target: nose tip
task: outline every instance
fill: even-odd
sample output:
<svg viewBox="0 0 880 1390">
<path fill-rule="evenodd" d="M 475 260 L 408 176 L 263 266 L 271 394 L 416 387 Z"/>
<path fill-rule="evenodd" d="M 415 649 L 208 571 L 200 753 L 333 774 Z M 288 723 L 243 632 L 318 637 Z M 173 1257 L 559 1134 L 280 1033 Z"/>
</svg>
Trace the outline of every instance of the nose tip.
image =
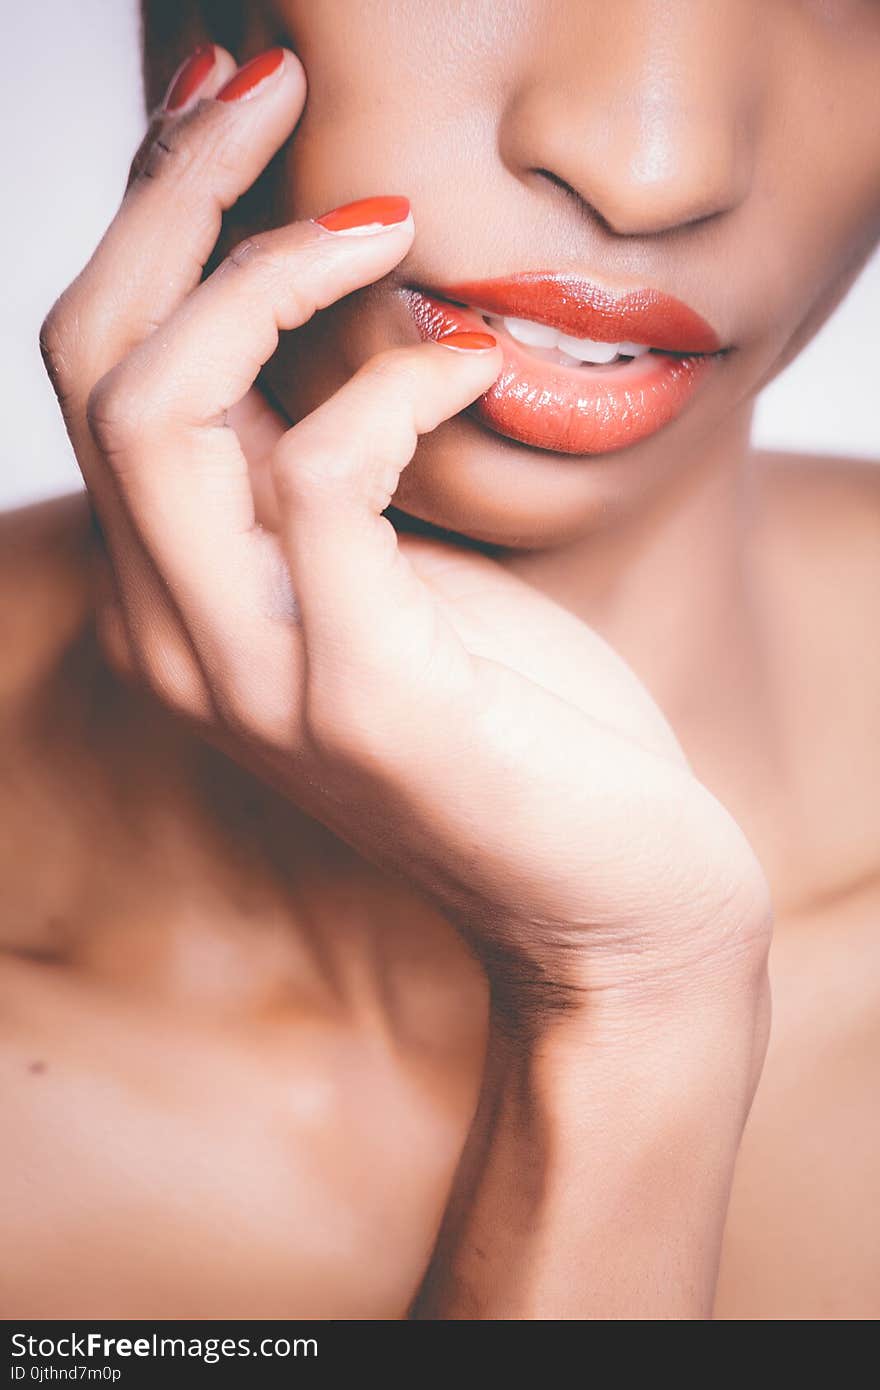
<svg viewBox="0 0 880 1390">
<path fill-rule="evenodd" d="M 632 0 L 599 19 L 593 6 L 579 0 L 560 11 L 567 21 L 539 52 L 529 50 L 501 117 L 498 135 L 500 156 L 510 171 L 532 184 L 537 172 L 568 189 L 606 230 L 622 236 L 647 236 L 674 231 L 734 210 L 748 194 L 753 176 L 760 125 L 765 57 L 754 41 L 752 6 L 736 0 L 713 0 L 712 5 Z"/>
<path fill-rule="evenodd" d="M 689 104 L 674 110 L 651 103 L 643 97 L 639 101 L 631 98 L 617 110 L 606 108 L 600 120 L 561 119 L 558 110 L 550 116 L 543 102 L 528 101 L 529 113 L 520 108 L 502 135 L 502 156 L 509 165 L 518 164 L 520 174 L 538 175 L 572 194 L 606 230 L 619 236 L 642 237 L 668 233 L 732 211 L 745 199 L 753 175 L 750 147 L 741 123 L 732 115 L 701 111 Z"/>
<path fill-rule="evenodd" d="M 591 139 L 579 158 L 567 160 L 568 176 L 556 170 L 607 229 L 620 236 L 649 236 L 672 232 L 732 211 L 741 203 L 750 185 L 751 167 L 746 144 L 733 129 L 719 128 L 719 122 L 699 113 L 641 112 L 636 120 L 607 121 L 604 140 Z"/>
</svg>

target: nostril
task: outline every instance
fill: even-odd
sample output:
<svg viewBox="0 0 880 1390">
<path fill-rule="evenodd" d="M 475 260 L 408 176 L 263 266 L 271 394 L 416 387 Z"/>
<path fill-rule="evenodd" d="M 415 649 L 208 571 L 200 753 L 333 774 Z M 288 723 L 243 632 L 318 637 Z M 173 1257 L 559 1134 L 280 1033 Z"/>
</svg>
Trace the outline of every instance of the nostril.
<svg viewBox="0 0 880 1390">
<path fill-rule="evenodd" d="M 579 196 L 574 188 L 567 182 L 549 169 L 539 167 L 531 171 L 537 176 L 545 180 L 553 185 L 569 196 L 579 198 Z"/>
<path fill-rule="evenodd" d="M 607 221 L 599 209 L 589 202 L 568 182 L 550 169 L 539 167 L 530 171 L 539 179 L 549 184 L 567 199 L 576 203 L 580 213 L 595 222 L 603 230 L 615 236 L 615 228 Z"/>
<path fill-rule="evenodd" d="M 565 198 L 575 202 L 581 210 L 602 221 L 601 214 L 588 203 L 575 187 L 559 175 L 546 168 L 540 167 L 531 171 L 537 179 L 549 185 Z"/>
<path fill-rule="evenodd" d="M 538 167 L 529 171 L 536 177 L 550 185 L 568 200 L 575 202 L 580 213 L 610 236 L 621 237 L 667 235 L 674 231 L 693 230 L 718 218 L 728 209 L 714 206 L 702 207 L 695 205 L 692 213 L 682 212 L 666 221 L 651 214 L 644 218 L 633 214 L 633 208 L 621 206 L 613 213 L 604 213 L 599 206 L 580 193 L 573 185 L 550 169 Z"/>
</svg>

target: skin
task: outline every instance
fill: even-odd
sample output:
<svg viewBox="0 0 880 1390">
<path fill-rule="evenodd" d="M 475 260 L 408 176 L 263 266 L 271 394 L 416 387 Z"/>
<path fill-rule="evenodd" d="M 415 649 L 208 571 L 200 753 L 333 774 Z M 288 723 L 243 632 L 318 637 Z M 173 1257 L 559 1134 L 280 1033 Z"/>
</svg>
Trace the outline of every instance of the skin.
<svg viewBox="0 0 880 1390">
<path fill-rule="evenodd" d="M 439 8 L 432 32 L 379 2 L 334 16 L 334 6 L 250 5 L 242 58 L 280 38 L 301 56 L 244 107 L 208 102 L 150 129 L 115 228 L 45 324 L 43 346 L 109 553 L 109 565 L 78 499 L 6 519 L 1 602 L 16 639 L 4 688 L 8 913 L 3 1052 L 12 1140 L 3 1159 L 7 1231 L 26 1255 L 3 1287 L 7 1316 L 88 1316 L 875 1317 L 877 1136 L 870 1083 L 876 1063 L 876 644 L 869 639 L 877 552 L 876 482 L 857 465 L 755 457 L 747 447 L 750 398 L 819 326 L 876 239 L 876 8 L 778 3 L 771 10 L 733 3 L 713 7 L 632 5 L 610 19 L 585 5 L 536 5 Z M 703 312 L 734 350 L 683 417 L 653 438 L 607 458 L 565 459 L 495 439 L 459 413 L 492 380 L 498 359 L 416 345 L 395 289 L 528 268 L 537 263 L 661 287 Z M 302 219 L 364 194 L 404 191 L 417 225 L 370 238 L 329 240 Z M 280 147 L 255 193 L 225 220 L 218 256 L 251 238 L 197 294 L 194 285 L 219 231 L 218 207 L 245 191 Z M 482 545 L 393 533 L 377 515 L 391 494 L 400 512 Z M 767 1040 L 768 882 L 776 915 L 771 1050 L 743 1138 Z M 217 429 L 268 357 L 264 380 L 283 415 L 253 394 Z M 286 573 L 301 608 L 299 626 L 270 605 Z M 441 179 L 452 118 L 471 157 Z M 513 759 L 497 730 L 535 730 Z M 155 231 L 175 220 L 174 259 Z M 207 98 L 235 66 L 222 54 Z"/>
</svg>

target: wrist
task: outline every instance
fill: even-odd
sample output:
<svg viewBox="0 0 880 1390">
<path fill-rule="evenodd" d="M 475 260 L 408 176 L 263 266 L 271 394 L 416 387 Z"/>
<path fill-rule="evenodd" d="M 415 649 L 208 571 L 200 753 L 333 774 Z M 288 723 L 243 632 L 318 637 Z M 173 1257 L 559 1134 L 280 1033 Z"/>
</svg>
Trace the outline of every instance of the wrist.
<svg viewBox="0 0 880 1390">
<path fill-rule="evenodd" d="M 584 1113 L 584 1097 L 599 1093 L 615 1095 L 614 1114 L 626 1128 L 630 1111 L 663 1123 L 663 1117 L 673 1113 L 683 1125 L 702 1124 L 707 1114 L 724 1124 L 737 1144 L 763 1065 L 769 1031 L 770 999 L 765 944 L 753 950 L 741 950 L 711 970 L 695 970 L 689 979 L 673 974 L 600 989 L 550 985 L 511 1004 L 510 994 L 492 995 L 487 1085 L 511 1084 L 528 1102 L 530 1112 L 561 1127 Z"/>
<path fill-rule="evenodd" d="M 500 951 L 484 961 L 490 979 L 493 1029 L 524 1047 L 577 1056 L 583 1051 L 639 1049 L 649 1037 L 654 1048 L 662 1037 L 678 1055 L 688 1037 L 747 1034 L 755 1020 L 766 1019 L 768 1007 L 767 966 L 772 924 L 772 907 L 767 893 L 757 892 L 714 912 L 681 918 L 672 926 L 582 924 L 552 931 L 556 943 L 536 941 L 535 925 L 520 924 L 508 935 L 531 941 L 529 954 Z"/>
<path fill-rule="evenodd" d="M 432 1265 L 414 1316 L 540 1318 L 708 1318 L 711 1312 L 718 1257 L 737 1148 L 753 1090 L 754 1057 L 763 1050 L 761 1007 L 734 1009 L 737 1019 L 695 1009 L 684 1021 L 676 1014 L 634 1016 L 629 1030 L 623 1029 L 617 1000 L 609 1013 L 604 1000 L 594 1000 L 592 1008 L 560 1017 L 524 1037 L 492 1021 L 481 1100 Z"/>
</svg>

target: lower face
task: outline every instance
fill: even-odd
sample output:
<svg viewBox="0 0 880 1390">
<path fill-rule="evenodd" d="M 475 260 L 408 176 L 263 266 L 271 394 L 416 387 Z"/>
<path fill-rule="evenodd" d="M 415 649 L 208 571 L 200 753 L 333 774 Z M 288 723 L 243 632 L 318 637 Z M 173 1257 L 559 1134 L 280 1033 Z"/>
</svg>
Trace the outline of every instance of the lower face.
<svg viewBox="0 0 880 1390">
<path fill-rule="evenodd" d="M 837 28 L 779 0 L 762 55 L 756 54 L 743 0 L 718 5 L 712 23 L 727 28 L 724 64 L 708 32 L 678 34 L 682 71 L 669 75 L 624 15 L 606 23 L 604 64 L 592 5 L 552 4 L 563 28 L 534 55 L 535 0 L 510 5 L 507 26 L 490 25 L 476 0 L 438 0 L 431 25 L 401 21 L 396 7 L 370 0 L 353 9 L 336 0 L 318 8 L 293 0 L 275 7 L 287 24 L 281 35 L 303 58 L 310 89 L 300 128 L 266 178 L 272 226 L 375 193 L 406 193 L 413 206 L 417 235 L 411 252 L 392 275 L 324 311 L 302 330 L 286 336 L 266 371 L 266 383 L 292 420 L 315 408 L 376 352 L 468 327 L 492 330 L 504 351 L 504 367 L 494 386 L 468 410 L 423 438 L 393 500 L 399 512 L 478 540 L 533 550 L 563 543 L 625 518 L 639 518 L 676 488 L 688 487 L 712 465 L 744 453 L 753 396 L 808 339 L 843 293 L 872 247 L 880 221 L 876 153 L 864 133 L 866 104 L 880 118 L 870 53 L 880 54 L 880 25 L 850 0 Z M 637 0 L 640 26 L 671 23 L 647 0 Z M 603 158 L 600 142 L 624 138 L 628 159 Z M 637 171 L 652 158 L 671 171 L 653 181 Z M 620 127 L 607 137 L 607 110 L 621 110 Z M 384 65 L 362 63 L 365 51 L 384 52 Z M 571 135 L 592 126 L 594 143 Z M 614 105 L 625 86 L 631 106 Z"/>
<path fill-rule="evenodd" d="M 570 540 L 645 501 L 681 470 L 681 460 L 711 446 L 706 434 L 730 401 L 727 354 L 675 354 L 654 350 L 618 355 L 609 365 L 580 364 L 559 348 L 524 345 L 505 326 L 505 317 L 438 297 L 391 278 L 333 307 L 282 345 L 265 374 L 272 393 L 293 420 L 314 409 L 375 353 L 467 328 L 490 329 L 502 348 L 505 363 L 495 384 L 468 409 L 421 439 L 414 459 L 401 476 L 394 508 L 431 525 L 495 545 L 537 548 Z M 729 438 L 746 439 L 750 406 L 746 400 L 726 423 Z"/>
</svg>

